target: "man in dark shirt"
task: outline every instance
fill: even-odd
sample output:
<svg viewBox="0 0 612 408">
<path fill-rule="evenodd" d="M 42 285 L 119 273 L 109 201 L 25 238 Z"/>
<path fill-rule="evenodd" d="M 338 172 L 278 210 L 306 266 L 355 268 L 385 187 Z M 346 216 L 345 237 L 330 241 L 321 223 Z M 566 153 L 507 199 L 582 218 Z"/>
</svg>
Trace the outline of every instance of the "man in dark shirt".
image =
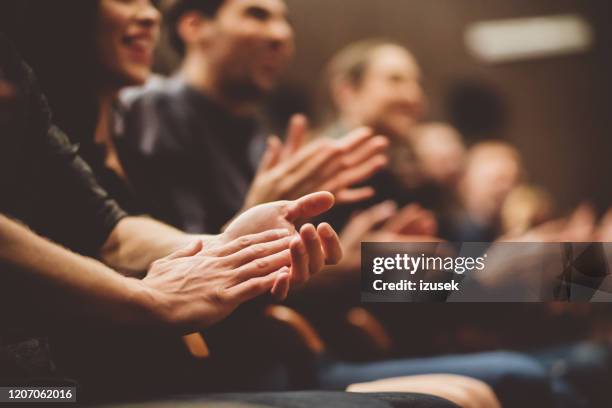
<svg viewBox="0 0 612 408">
<path fill-rule="evenodd" d="M 167 222 L 186 231 L 197 233 L 217 231 L 240 210 L 264 150 L 266 138 L 263 130 L 255 117 L 235 115 L 181 78 L 176 77 L 169 80 L 155 81 L 146 88 L 143 94 L 132 95 L 124 99 L 131 106 L 123 121 L 124 133 L 130 139 L 119 141 L 127 146 L 124 162 L 129 176 L 137 190 L 146 197 L 152 197 L 153 212 Z"/>
<path fill-rule="evenodd" d="M 123 99 L 127 105 L 124 119 L 123 140 L 119 141 L 126 170 L 138 194 L 150 205 L 155 216 L 178 227 L 194 232 L 216 232 L 235 214 L 256 204 L 281 199 L 290 199 L 304 192 L 322 190 L 333 192 L 338 202 L 359 200 L 372 194 L 371 188 L 355 190 L 348 188 L 384 166 L 387 160 L 381 153 L 387 143 L 384 137 L 372 137 L 371 131 L 363 130 L 342 141 L 324 141 L 307 148 L 301 148 L 305 138 L 305 118 L 294 118 L 285 147 L 277 138 L 270 138 L 266 150 L 265 131 L 258 110 L 262 98 L 269 93 L 293 55 L 294 48 L 293 31 L 288 21 L 287 8 L 282 0 L 245 2 L 231 1 L 173 1 L 166 14 L 174 45 L 184 59 L 177 75 L 169 80 L 154 81 L 142 90 Z"/>
</svg>

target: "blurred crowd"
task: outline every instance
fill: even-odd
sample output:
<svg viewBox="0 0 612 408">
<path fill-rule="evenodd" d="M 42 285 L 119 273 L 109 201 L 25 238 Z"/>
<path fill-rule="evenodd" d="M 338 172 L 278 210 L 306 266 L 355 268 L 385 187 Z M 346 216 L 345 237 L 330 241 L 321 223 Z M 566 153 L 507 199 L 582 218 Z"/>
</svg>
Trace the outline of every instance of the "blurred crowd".
<svg viewBox="0 0 612 408">
<path fill-rule="evenodd" d="M 26 337 L 0 334 L 0 378 L 72 377 L 96 400 L 111 398 L 164 398 L 179 394 L 315 389 L 363 392 L 382 405 L 394 399 L 371 393 L 406 393 L 403 407 L 444 406 L 444 399 L 464 407 L 606 407 L 612 374 L 612 359 L 606 315 L 585 304 L 481 305 L 362 305 L 359 301 L 361 242 L 552 242 L 608 242 L 612 237 L 612 211 L 600 218 L 587 202 L 567 214 L 560 212 L 551 193 L 531 180 L 518 148 L 494 135 L 470 146 L 452 124 L 429 120 L 419 58 L 402 44 L 386 39 L 366 39 L 347 45 L 332 57 L 321 79 L 332 101 L 325 125 L 313 130 L 305 114 L 293 114 L 284 135 L 274 136 L 261 107 L 280 82 L 296 51 L 289 7 L 281 0 L 55 0 L 5 2 L 0 78 L 0 123 L 4 150 L 0 179 L 7 198 L 0 199 L 1 265 L 37 271 L 16 248 L 20 224 L 78 254 L 93 257 L 124 275 L 178 296 L 185 292 L 214 303 L 203 317 L 195 310 L 181 310 L 145 328 L 114 330 L 112 324 L 139 320 L 101 306 L 112 301 L 112 296 L 86 290 L 106 287 L 98 282 L 83 284 L 81 299 L 101 299 L 83 310 L 108 310 L 105 322 L 79 331 L 51 328 L 53 368 L 10 362 Z M 173 275 L 175 259 L 248 256 L 256 270 L 237 265 L 243 291 L 221 308 L 216 295 L 198 296 L 199 281 L 189 288 L 186 276 Z M 32 297 L 72 284 L 44 285 L 31 292 L 12 279 L 7 282 L 3 316 L 14 310 L 23 289 L 28 311 L 52 320 Z M 152 70 L 161 36 L 180 61 L 174 74 L 166 77 Z M 175 242 L 188 243 L 187 234 L 237 239 L 237 250 L 205 241 L 176 253 Z M 257 237 L 270 247 L 253 245 L 253 234 L 288 227 L 293 239 Z M 269 404 L 269 396 L 253 394 L 238 400 Z M 167 326 L 202 334 L 179 339 Z M 10 65 L 13 46 L 28 66 Z M 280 395 L 274 406 L 294 406 L 290 394 Z M 344 394 L 328 394 L 330 406 L 341 406 Z M 304 396 L 306 406 L 323 406 L 314 394 Z M 193 356 L 203 349 L 211 354 L 203 363 Z M 226 272 L 201 279 L 222 283 Z M 13 141 L 7 135 L 34 134 L 33 138 Z M 51 142 L 40 142 L 39 130 L 54 137 Z M 345 406 L 370 406 L 365 397 Z M 53 175 L 63 181 L 58 189 L 46 178 Z M 274 299 L 286 300 L 286 306 L 270 307 Z M 67 182 L 77 166 L 81 179 Z M 61 168 L 60 159 L 71 163 L 70 171 Z M 203 266 L 229 265 L 226 259 Z M 181 298 L 180 305 L 192 304 L 193 298 Z M 420 401 L 418 394 L 428 394 L 433 399 Z M 32 151 L 32 164 L 21 159 Z M 79 308 L 71 303 L 59 310 Z"/>
</svg>

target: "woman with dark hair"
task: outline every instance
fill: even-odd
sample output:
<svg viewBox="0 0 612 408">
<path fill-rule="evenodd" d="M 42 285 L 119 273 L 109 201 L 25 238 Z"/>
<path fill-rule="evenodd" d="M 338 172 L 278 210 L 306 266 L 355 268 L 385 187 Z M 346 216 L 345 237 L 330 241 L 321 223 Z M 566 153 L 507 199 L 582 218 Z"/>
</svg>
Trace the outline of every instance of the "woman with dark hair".
<svg viewBox="0 0 612 408">
<path fill-rule="evenodd" d="M 101 185 L 130 213 L 141 213 L 144 209 L 131 192 L 113 136 L 113 114 L 119 91 L 124 87 L 143 84 L 151 73 L 153 54 L 160 30 L 160 15 L 154 3 L 149 0 L 122 1 L 118 0 L 56 0 L 52 1 L 31 1 L 22 5 L 18 11 L 27 24 L 19 24 L 20 28 L 13 37 L 25 59 L 37 74 L 42 90 L 48 98 L 56 123 L 80 146 L 79 152 L 92 167 Z"/>
</svg>

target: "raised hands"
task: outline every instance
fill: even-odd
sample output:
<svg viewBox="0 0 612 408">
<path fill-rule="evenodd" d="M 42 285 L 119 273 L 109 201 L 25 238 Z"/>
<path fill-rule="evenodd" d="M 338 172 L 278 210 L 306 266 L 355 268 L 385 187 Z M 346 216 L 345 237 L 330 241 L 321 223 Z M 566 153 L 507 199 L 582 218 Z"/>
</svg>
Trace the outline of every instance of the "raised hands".
<svg viewBox="0 0 612 408">
<path fill-rule="evenodd" d="M 271 137 L 257 174 L 245 201 L 244 210 L 256 205 L 277 200 L 291 200 L 316 191 L 329 191 L 335 195 L 337 203 L 352 203 L 368 198 L 374 194 L 372 187 L 350 188 L 355 184 L 364 181 L 387 164 L 387 159 L 384 152 L 389 143 L 384 136 L 374 136 L 371 129 L 365 128 L 357 129 L 339 140 L 319 139 L 305 145 L 308 126 L 306 118 L 301 115 L 295 115 L 291 120 L 287 139 L 284 146 L 277 137 Z"/>
</svg>

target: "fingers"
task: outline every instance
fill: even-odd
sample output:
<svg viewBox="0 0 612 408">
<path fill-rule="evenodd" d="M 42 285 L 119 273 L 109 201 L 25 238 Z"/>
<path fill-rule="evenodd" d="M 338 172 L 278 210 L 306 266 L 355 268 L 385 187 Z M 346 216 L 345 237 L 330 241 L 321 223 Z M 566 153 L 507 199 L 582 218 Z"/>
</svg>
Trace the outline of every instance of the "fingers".
<svg viewBox="0 0 612 408">
<path fill-rule="evenodd" d="M 279 162 L 283 148 L 282 144 L 280 140 L 277 136 L 270 136 L 267 141 L 267 147 L 261 161 L 257 172 L 258 174 L 264 171 L 270 170 L 272 168 Z"/>
<path fill-rule="evenodd" d="M 208 252 L 209 255 L 218 256 L 228 256 L 236 253 L 244 249 L 257 244 L 278 240 L 290 235 L 290 231 L 283 229 L 276 229 L 272 230 L 268 230 L 260 233 L 244 236 L 234 240 L 227 244 L 217 249 Z"/>
<path fill-rule="evenodd" d="M 366 180 L 388 164 L 388 159 L 385 155 L 379 154 L 360 165 L 353 168 L 350 168 L 342 172 L 336 177 L 321 186 L 321 189 L 328 191 L 337 191 L 341 189 Z"/>
<path fill-rule="evenodd" d="M 362 127 L 354 130 L 349 133 L 340 140 L 340 145 L 344 151 L 348 152 L 353 150 L 373 136 L 373 130 L 368 127 Z"/>
<path fill-rule="evenodd" d="M 345 189 L 335 193 L 336 204 L 349 204 L 359 202 L 370 198 L 375 195 L 375 190 L 371 187 L 360 187 L 362 188 Z"/>
<path fill-rule="evenodd" d="M 299 219 L 306 218 L 311 218 L 321 214 L 333 207 L 335 199 L 331 193 L 323 191 L 307 195 L 296 200 L 292 201 L 287 204 L 287 213 L 286 218 L 289 222 L 293 222 Z"/>
<path fill-rule="evenodd" d="M 320 237 L 322 244 L 323 251 L 325 256 L 325 260 L 326 264 L 330 265 L 334 265 L 340 262 L 343 256 L 343 252 L 339 237 L 334 230 L 330 225 L 326 223 L 322 223 L 317 227 L 317 231 Z"/>
<path fill-rule="evenodd" d="M 284 274 L 278 274 L 276 279 L 270 291 L 272 295 L 277 302 L 282 302 L 287 298 L 290 287 L 290 273 Z M 290 269 L 284 269 L 288 272 Z"/>
<path fill-rule="evenodd" d="M 412 223 L 419 219 L 422 208 L 418 204 L 414 203 L 408 205 L 403 208 L 394 216 L 388 220 L 385 224 L 382 229 L 388 232 L 397 233 L 408 232 L 410 229 Z"/>
<path fill-rule="evenodd" d="M 391 201 L 386 201 L 363 211 L 352 218 L 342 232 L 343 237 L 347 236 L 352 240 L 359 240 L 374 229 L 378 225 L 396 214 L 397 208 L 396 204 Z"/>
<path fill-rule="evenodd" d="M 308 156 L 312 148 L 312 156 L 307 160 L 301 160 L 298 166 L 293 166 L 285 172 L 282 183 L 285 185 L 285 189 L 290 198 L 293 193 L 293 197 L 301 195 L 300 191 L 310 192 L 315 191 L 315 186 L 321 185 L 327 178 L 323 175 L 322 170 L 330 164 L 340 160 L 342 153 L 341 149 L 331 144 L 326 145 L 320 145 L 315 142 L 309 148 L 304 150 L 304 156 Z"/>
<path fill-rule="evenodd" d="M 275 272 L 264 276 L 252 278 L 225 290 L 228 300 L 237 304 L 243 303 L 263 294 L 269 291 L 276 286 L 283 285 L 283 283 L 275 283 L 278 281 L 288 280 L 289 276 L 289 269 L 286 267 L 282 267 Z"/>
<path fill-rule="evenodd" d="M 288 129 L 287 138 L 286 137 L 285 147 L 282 152 L 282 160 L 284 160 L 291 156 L 303 146 L 308 130 L 308 119 L 303 114 L 296 114 L 291 117 Z"/>
<path fill-rule="evenodd" d="M 377 136 L 370 139 L 361 145 L 357 146 L 354 150 L 343 150 L 345 153 L 341 160 L 339 160 L 327 167 L 324 171 L 325 176 L 330 176 L 337 173 L 342 170 L 351 169 L 364 164 L 378 155 L 385 152 L 389 144 L 388 139 L 383 136 Z"/>
<path fill-rule="evenodd" d="M 292 239 L 290 236 L 286 236 L 286 237 L 273 241 L 256 244 L 243 249 L 227 257 L 226 259 L 231 266 L 238 267 L 246 264 L 252 261 L 270 256 L 278 253 L 287 250 Z"/>
<path fill-rule="evenodd" d="M 172 260 L 184 257 L 188 257 L 193 256 L 197 254 L 202 250 L 203 246 L 203 242 L 200 240 L 196 240 L 192 242 L 186 247 L 172 253 L 163 259 L 168 260 Z"/>
<path fill-rule="evenodd" d="M 347 143 L 344 139 L 334 143 L 338 153 L 316 169 L 316 177 L 308 177 L 301 183 L 301 191 L 307 192 L 321 190 L 321 186 L 326 186 L 333 185 L 335 189 L 331 190 L 334 194 L 339 190 L 349 186 L 363 181 L 376 171 L 380 170 L 387 163 L 387 157 L 381 154 L 388 146 L 388 140 L 382 136 L 371 138 L 371 130 L 367 129 L 362 129 L 360 134 L 360 130 L 356 131 L 356 137 L 346 137 L 354 140 Z M 337 184 L 333 181 L 340 178 L 344 184 Z M 365 168 L 369 169 L 365 173 L 359 170 Z M 376 162 L 376 166 L 372 169 L 372 161 Z M 345 178 L 347 171 L 352 177 Z"/>
<path fill-rule="evenodd" d="M 308 255 L 309 263 L 308 267 L 309 275 L 307 278 L 319 272 L 325 264 L 325 254 L 323 253 L 322 244 L 316 229 L 312 224 L 305 224 L 300 230 L 300 234 L 305 245 Z"/>
<path fill-rule="evenodd" d="M 287 249 L 280 252 L 264 257 L 258 258 L 235 269 L 233 273 L 237 281 L 245 281 L 255 277 L 267 275 L 285 266 L 291 265 L 291 253 L 289 249 Z"/>
<path fill-rule="evenodd" d="M 308 252 L 304 243 L 301 237 L 297 237 L 290 243 L 291 265 L 291 281 L 298 285 L 307 282 L 309 275 L 309 263 Z"/>
</svg>

